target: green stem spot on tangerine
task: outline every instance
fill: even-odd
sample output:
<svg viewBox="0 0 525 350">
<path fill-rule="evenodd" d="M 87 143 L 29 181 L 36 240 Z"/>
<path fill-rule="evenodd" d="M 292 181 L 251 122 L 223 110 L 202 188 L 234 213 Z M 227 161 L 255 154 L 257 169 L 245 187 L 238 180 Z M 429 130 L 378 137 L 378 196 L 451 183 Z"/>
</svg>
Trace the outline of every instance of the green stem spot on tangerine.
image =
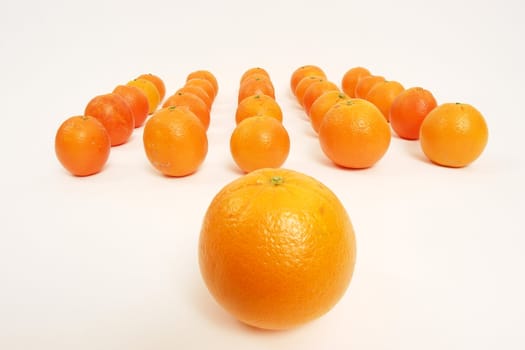
<svg viewBox="0 0 525 350">
<path fill-rule="evenodd" d="M 175 105 L 171 106 L 169 106 L 168 109 L 169 110 L 171 111 L 176 109 L 178 107 Z"/>
<path fill-rule="evenodd" d="M 281 184 L 285 181 L 284 180 L 281 176 L 272 176 L 271 180 L 270 180 L 272 184 L 276 186 Z"/>
</svg>

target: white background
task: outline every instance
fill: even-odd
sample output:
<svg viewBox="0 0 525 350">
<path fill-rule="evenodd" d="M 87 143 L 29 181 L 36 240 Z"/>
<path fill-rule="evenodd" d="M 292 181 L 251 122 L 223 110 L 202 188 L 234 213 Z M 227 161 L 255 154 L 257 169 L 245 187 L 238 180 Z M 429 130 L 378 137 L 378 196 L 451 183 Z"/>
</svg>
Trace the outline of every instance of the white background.
<svg viewBox="0 0 525 350">
<path fill-rule="evenodd" d="M 245 349 L 521 349 L 525 348 L 524 217 L 524 65 L 525 9 L 522 1 L 261 1 L 80 1 L 44 1 L 3 1 L 0 5 L 0 148 L 2 164 L 0 188 L 0 349 Z M 354 279 L 342 300 L 327 315 L 298 329 L 282 332 L 258 331 L 236 322 L 213 301 L 200 278 L 197 259 L 197 242 L 203 214 L 216 191 L 240 175 L 229 154 L 228 141 L 233 128 L 239 77 L 247 68 L 263 66 L 271 75 L 291 140 L 291 151 L 285 167 L 307 173 L 329 186 L 340 198 L 350 214 L 356 232 L 358 253 Z M 326 159 L 305 116 L 290 94 L 289 81 L 292 71 L 304 64 L 318 64 L 338 85 L 346 69 L 360 65 L 408 87 L 420 85 L 432 91 L 439 102 L 467 102 L 485 114 L 490 133 L 486 152 L 471 166 L 461 169 L 441 168 L 426 161 L 417 143 L 394 138 L 385 157 L 370 170 L 355 171 L 336 168 Z M 197 173 L 185 178 L 165 178 L 152 169 L 142 149 L 142 129 L 136 129 L 129 143 L 112 149 L 109 161 L 101 174 L 85 178 L 72 177 L 59 165 L 54 153 L 54 136 L 59 125 L 68 117 L 82 113 L 88 101 L 143 73 L 153 72 L 165 80 L 168 94 L 181 87 L 188 72 L 206 68 L 217 76 L 221 89 L 212 110 L 208 156 Z"/>
</svg>

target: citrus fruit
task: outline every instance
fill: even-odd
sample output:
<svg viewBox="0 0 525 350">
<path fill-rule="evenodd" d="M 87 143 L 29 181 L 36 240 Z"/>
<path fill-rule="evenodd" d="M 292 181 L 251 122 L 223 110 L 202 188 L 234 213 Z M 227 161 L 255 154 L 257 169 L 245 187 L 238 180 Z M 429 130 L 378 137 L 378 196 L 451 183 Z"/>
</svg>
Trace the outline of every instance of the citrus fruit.
<svg viewBox="0 0 525 350">
<path fill-rule="evenodd" d="M 248 117 L 265 115 L 273 117 L 282 122 L 282 111 L 278 103 L 272 97 L 262 94 L 257 94 L 245 98 L 238 104 L 236 112 L 236 122 L 237 124 Z"/>
<path fill-rule="evenodd" d="M 413 87 L 415 88 L 410 88 L 400 93 L 393 102 L 391 106 L 389 119 L 393 130 L 402 138 L 411 140 L 415 140 L 419 139 L 420 126 L 427 114 L 438 105 L 431 92 L 420 87 Z"/>
<path fill-rule="evenodd" d="M 137 79 L 144 79 L 149 81 L 155 85 L 159 94 L 159 103 L 162 102 L 165 96 L 166 90 L 164 82 L 159 76 L 149 73 L 147 74 L 142 74 L 137 77 Z"/>
<path fill-rule="evenodd" d="M 186 81 L 184 86 L 197 86 L 203 89 L 208 95 L 208 96 L 212 98 L 212 101 L 214 101 L 216 95 L 216 91 L 214 86 L 213 83 L 206 79 L 202 78 L 191 78 Z"/>
<path fill-rule="evenodd" d="M 208 106 L 197 96 L 191 93 L 179 90 L 179 91 L 167 98 L 163 104 L 163 108 L 174 106 L 185 106 L 189 108 L 191 112 L 195 114 L 202 123 L 206 131 L 208 129 L 210 122 L 210 112 Z"/>
<path fill-rule="evenodd" d="M 244 80 L 245 80 L 249 77 L 255 74 L 259 75 L 263 75 L 267 77 L 267 78 L 271 80 L 270 77 L 269 73 L 263 68 L 259 67 L 254 67 L 246 70 L 242 75 L 240 81 L 241 85 Z"/>
<path fill-rule="evenodd" d="M 326 81 L 326 78 L 322 76 L 316 75 L 310 75 L 305 77 L 297 84 L 297 86 L 295 92 L 295 96 L 300 105 L 304 108 L 303 103 L 304 96 L 307 90 L 312 84 Z"/>
<path fill-rule="evenodd" d="M 273 117 L 264 116 L 258 116 L 250 117 L 241 121 L 236 127 L 233 132 L 230 139 L 230 151 L 235 162 L 242 171 L 247 172 L 266 167 L 279 167 L 284 163 L 288 156 L 290 147 L 290 141 L 288 133 L 280 121 Z"/>
<path fill-rule="evenodd" d="M 355 67 L 348 70 L 344 75 L 342 79 L 341 85 L 343 92 L 351 98 L 356 97 L 355 92 L 355 88 L 361 78 L 366 76 L 370 76 L 371 74 L 369 70 L 363 67 Z"/>
<path fill-rule="evenodd" d="M 295 91 L 299 82 L 305 77 L 313 75 L 322 77 L 326 78 L 325 72 L 319 67 L 315 65 L 305 65 L 298 68 L 292 73 L 290 83 L 291 90 L 295 96 Z"/>
<path fill-rule="evenodd" d="M 265 168 L 250 173 L 226 185 L 212 200 L 205 214 L 200 234 L 198 252 L 201 275 L 210 293 L 221 306 L 239 320 L 251 326 L 266 329 L 288 329 L 318 318 L 329 311 L 343 296 L 351 280 L 355 261 L 355 237 L 350 219 L 343 205 L 333 192 L 319 181 L 296 171 Z"/>
<path fill-rule="evenodd" d="M 247 97 L 258 94 L 263 94 L 275 98 L 275 92 L 273 84 L 270 79 L 266 75 L 260 74 L 252 74 L 244 79 L 240 85 L 238 95 L 238 104 Z"/>
<path fill-rule="evenodd" d="M 134 127 L 136 128 L 141 126 L 144 122 L 148 115 L 149 109 L 149 104 L 147 99 L 143 92 L 138 88 L 133 86 L 125 85 L 118 85 L 112 92 L 121 96 L 128 104 L 132 112 L 134 121 Z"/>
<path fill-rule="evenodd" d="M 99 120 L 106 129 L 109 135 L 112 147 L 125 143 L 130 137 L 134 128 L 134 121 L 132 111 L 127 102 L 119 95 L 115 93 L 110 93 L 96 96 L 89 101 L 84 111 L 84 115 L 94 117 Z"/>
<path fill-rule="evenodd" d="M 210 96 L 213 100 L 215 98 L 218 92 L 219 88 L 218 82 L 214 74 L 207 70 L 197 70 L 192 72 L 187 76 L 186 81 L 196 78 L 204 79 L 210 82 L 212 85 L 214 89 L 214 95 Z"/>
<path fill-rule="evenodd" d="M 147 79 L 143 78 L 137 78 L 127 83 L 127 85 L 136 87 L 140 89 L 145 95 L 148 101 L 149 107 L 149 114 L 152 114 L 158 107 L 161 101 L 160 94 L 158 89 L 154 83 Z"/>
<path fill-rule="evenodd" d="M 389 121 L 390 108 L 392 104 L 395 99 L 400 93 L 404 91 L 404 87 L 398 82 L 394 81 L 383 81 L 385 82 L 380 82 L 374 85 L 367 94 L 366 99 L 371 102 L 378 107 L 381 112 L 386 120 Z"/>
<path fill-rule="evenodd" d="M 359 98 L 365 99 L 367 95 L 371 88 L 373 88 L 377 83 L 385 81 L 385 79 L 383 76 L 371 75 L 367 75 L 369 76 L 364 76 L 360 78 L 355 87 L 354 93 L 354 97 Z"/>
<path fill-rule="evenodd" d="M 425 155 L 433 162 L 440 165 L 451 167 L 463 167 L 469 164 L 478 158 L 484 150 L 488 140 L 488 130 L 486 122 L 481 113 L 471 105 L 462 103 L 445 103 L 434 108 L 426 117 L 421 124 L 420 135 L 420 141 L 421 147 Z"/>
<path fill-rule="evenodd" d="M 391 139 L 391 134 L 389 126 L 379 109 L 369 102 L 361 99 L 351 99 L 338 103 L 328 110 L 324 117 L 319 129 L 319 138 L 322 150 L 328 158 L 338 165 L 347 168 L 366 168 L 370 167 L 383 157 L 389 147 Z"/>
<path fill-rule="evenodd" d="M 62 123 L 57 132 L 55 138 L 55 152 L 58 159 L 65 169 L 75 176 L 88 176 L 100 172 L 107 161 L 110 153 L 111 144 L 109 136 L 103 125 L 97 119 L 90 116 L 75 116 L 69 118 Z"/>
<path fill-rule="evenodd" d="M 186 107 L 173 106 L 158 110 L 146 123 L 143 134 L 143 142 L 146 155 L 151 164 L 164 175 L 180 177 L 189 175 L 195 172 L 204 160 L 206 156 L 208 148 L 208 143 L 205 128 L 199 119 Z"/>
<path fill-rule="evenodd" d="M 207 92 L 202 88 L 196 85 L 186 85 L 182 87 L 175 91 L 174 95 L 181 93 L 190 93 L 197 96 L 199 98 L 205 103 L 208 108 L 210 111 L 213 104 L 213 98 L 209 96 Z M 163 106 L 165 105 L 164 103 Z"/>
<path fill-rule="evenodd" d="M 334 90 L 323 93 L 320 97 L 315 100 L 310 109 L 310 113 L 309 115 L 312 126 L 315 131 L 318 132 L 321 123 L 327 111 L 335 104 L 350 99 L 347 95 L 342 92 Z"/>
<path fill-rule="evenodd" d="M 327 80 L 322 81 L 314 83 L 309 86 L 306 90 L 303 97 L 302 104 L 304 108 L 306 114 L 309 115 L 311 106 L 319 96 L 321 96 L 324 92 L 331 91 L 339 91 L 338 86 L 334 83 Z"/>
</svg>

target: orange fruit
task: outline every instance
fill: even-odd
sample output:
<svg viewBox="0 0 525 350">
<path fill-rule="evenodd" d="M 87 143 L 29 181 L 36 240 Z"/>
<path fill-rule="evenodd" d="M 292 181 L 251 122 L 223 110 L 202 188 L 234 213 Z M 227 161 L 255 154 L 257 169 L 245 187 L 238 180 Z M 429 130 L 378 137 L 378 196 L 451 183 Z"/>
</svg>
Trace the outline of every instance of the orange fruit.
<svg viewBox="0 0 525 350">
<path fill-rule="evenodd" d="M 255 116 L 243 120 L 237 125 L 232 134 L 230 140 L 230 150 L 233 158 L 238 167 L 245 172 L 250 172 L 257 169 L 268 167 L 280 167 L 286 160 L 288 156 L 290 147 L 290 141 L 288 133 L 280 121 L 273 117 L 267 116 Z"/>
<path fill-rule="evenodd" d="M 152 166 L 165 175 L 178 177 L 190 175 L 195 172 L 205 159 L 208 148 L 208 142 L 205 129 L 199 119 L 186 107 L 173 106 L 161 109 L 154 114 L 147 122 L 144 128 L 143 137 L 143 142 L 146 155 Z"/>
<path fill-rule="evenodd" d="M 238 104 L 247 97 L 258 94 L 263 94 L 271 97 L 275 99 L 275 93 L 273 84 L 270 79 L 266 76 L 261 74 L 253 74 L 243 80 L 243 81 L 240 85 L 238 95 Z"/>
<path fill-rule="evenodd" d="M 55 137 L 55 153 L 60 163 L 72 174 L 76 176 L 88 176 L 100 172 L 107 161 L 110 153 L 111 144 L 109 136 L 105 128 L 97 119 L 90 116 L 74 116 L 64 121 L 59 128 Z"/>
<path fill-rule="evenodd" d="M 459 103 L 445 103 L 434 108 L 426 117 L 421 124 L 420 133 L 420 141 L 421 147 L 425 155 L 433 162 L 437 164 L 449 167 L 464 167 L 476 160 L 482 153 L 485 148 L 488 141 L 488 129 L 484 118 L 478 110 L 469 104 Z"/>
<path fill-rule="evenodd" d="M 278 103 L 272 97 L 262 94 L 258 94 L 247 97 L 241 101 L 238 105 L 236 112 L 236 123 L 239 124 L 243 120 L 250 117 L 263 115 L 273 117 L 282 122 L 282 111 Z"/>
<path fill-rule="evenodd" d="M 325 115 L 319 129 L 319 138 L 322 150 L 328 158 L 338 165 L 347 168 L 369 168 L 382 158 L 390 145 L 391 137 L 390 127 L 377 107 L 365 100 L 359 99 L 350 99 L 333 106 Z"/>
<path fill-rule="evenodd" d="M 331 107 L 337 103 L 345 101 L 349 99 L 347 95 L 339 91 L 334 90 L 323 93 L 320 97 L 315 100 L 310 109 L 310 115 L 309 115 L 312 126 L 315 131 L 318 132 L 321 123 L 326 113 Z"/>
<path fill-rule="evenodd" d="M 332 191 L 320 182 L 304 174 L 290 170 L 265 168 L 252 172 L 226 185 L 213 199 L 206 212 L 200 233 L 198 254 L 201 274 L 210 293 L 221 306 L 240 321 L 252 326 L 265 329 L 288 329 L 318 318 L 332 309 L 344 294 L 352 278 L 356 253 L 354 231 L 349 217 L 341 202 Z"/>
<path fill-rule="evenodd" d="M 310 85 L 306 90 L 303 97 L 302 104 L 304 108 L 307 115 L 309 115 L 311 106 L 319 96 L 321 96 L 324 92 L 331 91 L 339 91 L 338 86 L 334 83 L 327 80 L 323 80 L 325 81 L 316 82 Z"/>
<path fill-rule="evenodd" d="M 196 78 L 204 79 L 210 82 L 212 85 L 214 89 L 214 95 L 209 97 L 215 98 L 218 92 L 219 88 L 218 82 L 214 74 L 207 70 L 197 70 L 192 72 L 187 76 L 186 81 Z"/>
<path fill-rule="evenodd" d="M 396 81 L 383 81 L 385 82 L 380 82 L 374 85 L 368 93 L 365 99 L 371 102 L 378 107 L 387 121 L 389 121 L 390 108 L 392 104 L 395 99 L 400 93 L 404 91 L 404 87 L 400 83 Z"/>
<path fill-rule="evenodd" d="M 365 76 L 370 76 L 371 74 L 369 70 L 363 67 L 355 67 L 348 70 L 343 76 L 341 84 L 343 92 L 347 95 L 352 98 L 359 97 L 355 95 L 355 90 L 356 86 L 361 78 Z"/>
<path fill-rule="evenodd" d="M 383 76 L 367 75 L 369 76 L 364 76 L 360 78 L 355 87 L 354 93 L 354 97 L 359 98 L 365 99 L 367 95 L 371 88 L 373 88 L 377 83 L 385 81 L 385 79 Z"/>
<path fill-rule="evenodd" d="M 297 85 L 295 92 L 295 94 L 296 98 L 300 105 L 304 108 L 303 103 L 304 96 L 307 90 L 312 84 L 326 81 L 326 78 L 322 76 L 312 75 L 311 76 L 307 76 L 302 79 Z"/>
<path fill-rule="evenodd" d="M 138 88 L 133 86 L 123 85 L 118 85 L 112 92 L 121 96 L 128 104 L 132 112 L 134 121 L 134 127 L 136 128 L 141 126 L 144 122 L 148 115 L 149 109 L 149 104 L 147 99 L 143 92 Z"/>
<path fill-rule="evenodd" d="M 166 90 L 164 82 L 159 76 L 149 73 L 147 74 L 142 74 L 137 77 L 139 79 L 145 79 L 149 81 L 155 85 L 159 94 L 159 103 L 162 102 L 165 96 Z"/>
<path fill-rule="evenodd" d="M 321 77 L 326 78 L 325 72 L 319 67 L 315 65 L 306 65 L 298 68 L 292 73 L 290 83 L 291 90 L 294 95 L 296 90 L 297 86 L 302 79 L 308 76 L 317 76 Z"/>
<path fill-rule="evenodd" d="M 208 95 L 212 98 L 212 101 L 214 101 L 216 95 L 214 85 L 209 81 L 205 79 L 201 78 L 192 78 L 188 80 L 187 80 L 184 86 L 196 86 L 200 87 L 204 90 L 205 90 Z"/>
<path fill-rule="evenodd" d="M 207 105 L 197 96 L 189 92 L 179 91 L 165 100 L 163 108 L 174 106 L 184 106 L 188 107 L 191 112 L 195 114 L 201 122 L 206 130 L 208 129 L 210 122 L 210 112 Z"/>
<path fill-rule="evenodd" d="M 145 95 L 148 101 L 149 107 L 149 114 L 152 114 L 158 107 L 161 101 L 160 94 L 158 89 L 154 83 L 147 79 L 143 78 L 137 78 L 127 83 L 128 86 L 133 86 L 139 88 Z"/>
<path fill-rule="evenodd" d="M 175 91 L 176 92 L 172 95 L 175 95 L 179 93 L 190 93 L 197 96 L 199 98 L 205 103 L 210 111 L 213 104 L 213 98 L 208 95 L 206 91 L 202 88 L 196 85 L 186 85 Z"/>
<path fill-rule="evenodd" d="M 267 78 L 271 80 L 269 73 L 263 68 L 259 67 L 254 67 L 245 71 L 241 77 L 240 82 L 241 83 L 249 77 L 255 74 L 259 75 L 263 75 L 267 77 Z"/>
<path fill-rule="evenodd" d="M 410 88 L 400 93 L 393 102 L 391 106 L 389 119 L 393 130 L 402 138 L 411 140 L 415 140 L 419 139 L 420 126 L 427 114 L 438 105 L 431 92 L 420 87 L 413 87 L 415 88 Z"/>
<path fill-rule="evenodd" d="M 134 126 L 134 121 L 132 111 L 123 97 L 115 93 L 110 93 L 108 94 L 100 95 L 93 98 L 89 101 L 84 111 L 84 115 L 94 117 L 100 121 L 110 136 L 111 146 L 116 146 L 127 142 L 133 132 Z"/>
</svg>

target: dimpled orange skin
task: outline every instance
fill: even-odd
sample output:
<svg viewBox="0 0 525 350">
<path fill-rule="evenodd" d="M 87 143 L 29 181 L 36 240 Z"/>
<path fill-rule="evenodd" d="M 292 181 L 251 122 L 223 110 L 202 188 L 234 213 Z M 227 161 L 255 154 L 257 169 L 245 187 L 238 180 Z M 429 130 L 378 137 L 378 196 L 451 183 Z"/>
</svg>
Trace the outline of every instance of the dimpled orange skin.
<svg viewBox="0 0 525 350">
<path fill-rule="evenodd" d="M 421 125 L 420 134 L 420 145 L 425 155 L 433 162 L 439 165 L 457 168 L 467 166 L 479 157 L 485 148 L 488 141 L 488 128 L 484 118 L 478 110 L 469 104 L 459 103 L 445 103 L 438 106 L 428 113 Z"/>
<path fill-rule="evenodd" d="M 213 199 L 205 215 L 200 235 L 198 252 L 201 274 L 210 292 L 217 302 L 240 321 L 252 326 L 265 329 L 288 329 L 318 318 L 330 310 L 344 294 L 351 280 L 356 256 L 354 231 L 346 211 L 337 197 L 324 185 L 311 177 L 291 170 L 265 168 L 250 173 L 225 186 Z"/>
<path fill-rule="evenodd" d="M 195 172 L 204 160 L 207 154 L 208 148 L 208 143 L 206 131 L 200 120 L 186 107 L 176 107 L 172 106 L 158 110 L 146 123 L 143 133 L 143 142 L 146 155 L 151 164 L 164 175 L 178 177 L 190 175 Z"/>
</svg>

